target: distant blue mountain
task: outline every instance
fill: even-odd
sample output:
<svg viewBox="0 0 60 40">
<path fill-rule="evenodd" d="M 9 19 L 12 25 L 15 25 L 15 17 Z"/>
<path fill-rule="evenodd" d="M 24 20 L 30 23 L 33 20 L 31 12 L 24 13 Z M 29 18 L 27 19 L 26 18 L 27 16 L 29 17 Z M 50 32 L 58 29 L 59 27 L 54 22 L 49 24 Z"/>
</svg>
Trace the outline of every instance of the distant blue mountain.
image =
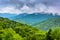
<svg viewBox="0 0 60 40">
<path fill-rule="evenodd" d="M 12 14 L 6 13 L 0 13 L 0 17 L 9 18 L 9 19 L 15 16 L 16 16 L 16 14 Z"/>
<path fill-rule="evenodd" d="M 56 18 L 60 17 L 60 16 L 57 15 L 53 16 L 51 12 L 51 14 L 43 13 L 31 13 L 33 14 L 23 13 L 18 15 L 14 14 L 4 13 L 0 13 L 0 17 L 8 18 L 16 21 L 26 23 L 26 24 L 33 25 L 37 23 L 41 22 L 50 18 Z"/>
<path fill-rule="evenodd" d="M 60 16 L 57 15 L 53 16 L 51 12 L 51 14 L 41 13 L 34 13 L 30 14 L 26 13 L 23 13 L 18 15 L 14 17 L 13 16 L 13 20 L 20 22 L 23 22 L 27 24 L 32 25 L 39 22 L 46 20 L 50 18 L 56 18 L 60 17 Z"/>
</svg>

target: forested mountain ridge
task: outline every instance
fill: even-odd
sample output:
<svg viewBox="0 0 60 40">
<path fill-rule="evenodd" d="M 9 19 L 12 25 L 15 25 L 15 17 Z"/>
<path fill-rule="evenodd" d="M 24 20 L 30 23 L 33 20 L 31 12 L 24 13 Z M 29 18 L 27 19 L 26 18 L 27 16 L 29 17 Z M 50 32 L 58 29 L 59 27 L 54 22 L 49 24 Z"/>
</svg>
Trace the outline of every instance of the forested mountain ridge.
<svg viewBox="0 0 60 40">
<path fill-rule="evenodd" d="M 42 13 L 31 13 L 33 14 L 23 13 L 13 17 L 13 20 L 20 22 L 26 23 L 26 24 L 30 25 L 34 25 L 34 24 L 39 22 L 44 21 L 50 18 L 56 18 L 60 17 L 60 16 L 56 14 L 57 15 L 53 15 L 52 13 L 49 14 L 41 12 Z"/>
<path fill-rule="evenodd" d="M 49 29 L 49 31 L 45 32 L 47 31 L 43 31 L 35 28 L 26 24 L 21 23 L 10 20 L 9 19 L 0 17 L 0 40 L 60 40 L 60 28 L 55 29 L 51 30 L 53 29 Z M 53 34 L 54 34 L 54 35 L 53 36 Z M 56 35 L 55 36 L 55 34 L 56 34 Z"/>
<path fill-rule="evenodd" d="M 43 37 L 43 38 L 40 39 L 43 39 L 45 38 L 42 36 L 45 36 L 45 32 L 43 32 L 37 29 L 30 26 L 26 24 L 20 23 L 10 20 L 9 19 L 0 17 L 0 33 L 1 37 L 0 35 L 0 40 L 31 40 L 36 39 L 38 38 L 34 38 L 36 37 L 34 36 L 39 37 L 38 35 L 42 35 L 40 37 Z M 40 38 L 39 39 L 38 39 L 39 40 Z"/>
<path fill-rule="evenodd" d="M 46 30 L 51 29 L 49 28 L 53 28 L 60 27 L 60 17 L 58 18 L 51 18 L 41 22 L 37 23 L 32 26 L 34 26 L 39 29 Z"/>
</svg>

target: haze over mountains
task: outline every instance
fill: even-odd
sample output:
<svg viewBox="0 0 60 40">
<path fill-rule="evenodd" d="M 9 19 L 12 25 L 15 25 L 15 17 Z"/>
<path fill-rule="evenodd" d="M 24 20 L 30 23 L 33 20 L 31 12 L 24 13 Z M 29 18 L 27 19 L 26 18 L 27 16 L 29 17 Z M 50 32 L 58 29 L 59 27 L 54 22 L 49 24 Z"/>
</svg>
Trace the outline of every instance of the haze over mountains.
<svg viewBox="0 0 60 40">
<path fill-rule="evenodd" d="M 24 13 L 22 14 L 20 14 L 12 18 L 14 19 L 14 20 L 19 22 L 23 22 L 27 24 L 32 25 L 39 22 L 52 18 L 56 18 L 60 17 L 60 16 L 56 15 L 54 16 L 53 14 L 49 14 L 39 13 L 34 13 L 30 14 Z"/>
<path fill-rule="evenodd" d="M 12 14 L 6 13 L 0 13 L 0 17 L 8 18 L 16 16 L 16 14 Z"/>
<path fill-rule="evenodd" d="M 39 22 L 33 25 L 34 26 L 39 29 L 46 30 L 51 29 L 49 28 L 54 28 L 52 29 L 59 27 L 60 27 L 60 17 L 58 18 L 51 18 L 41 22 Z"/>
<path fill-rule="evenodd" d="M 1 14 L 0 12 L 0 17 L 8 18 L 8 19 L 16 21 L 22 23 L 30 25 L 39 29 L 46 30 L 50 29 L 51 28 L 57 27 L 58 26 L 59 28 L 60 24 L 60 16 L 56 14 L 54 16 L 51 12 L 50 14 L 45 13 L 41 12 L 43 13 L 34 13 L 30 14 L 26 13 L 22 13 L 18 15 L 14 14 L 9 14 L 5 13 L 7 14 Z"/>
<path fill-rule="evenodd" d="M 4 14 L 0 13 L 0 17 L 8 18 L 14 20 L 15 21 L 22 22 L 29 25 L 33 25 L 40 22 L 44 21 L 51 18 L 56 18 L 60 17 L 60 16 L 56 14 L 54 16 L 51 12 L 50 14 L 41 12 L 42 13 L 34 13 L 30 14 L 26 13 L 17 14 L 19 15 L 14 14 L 2 13 Z"/>
</svg>

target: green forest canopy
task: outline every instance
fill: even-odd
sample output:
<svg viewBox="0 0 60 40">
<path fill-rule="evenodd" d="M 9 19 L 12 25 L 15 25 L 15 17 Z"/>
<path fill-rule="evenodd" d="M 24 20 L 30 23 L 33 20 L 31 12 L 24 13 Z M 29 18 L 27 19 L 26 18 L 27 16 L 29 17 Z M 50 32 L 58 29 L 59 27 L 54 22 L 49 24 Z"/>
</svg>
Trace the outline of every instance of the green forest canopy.
<svg viewBox="0 0 60 40">
<path fill-rule="evenodd" d="M 21 23 L 10 20 L 9 19 L 0 17 L 0 40 L 60 40 L 60 29 L 57 28 L 52 30 L 53 29 L 49 29 L 49 31 L 43 31 L 35 28 L 26 24 Z"/>
</svg>

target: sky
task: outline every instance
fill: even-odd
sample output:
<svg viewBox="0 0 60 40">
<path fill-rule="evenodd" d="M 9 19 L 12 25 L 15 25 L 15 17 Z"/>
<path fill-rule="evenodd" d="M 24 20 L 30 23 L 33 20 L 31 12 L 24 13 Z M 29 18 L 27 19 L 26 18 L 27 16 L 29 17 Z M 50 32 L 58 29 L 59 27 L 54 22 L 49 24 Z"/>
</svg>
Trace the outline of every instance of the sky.
<svg viewBox="0 0 60 40">
<path fill-rule="evenodd" d="M 31 13 L 29 14 L 36 12 L 40 12 L 51 13 L 55 14 L 56 12 L 59 16 L 60 14 L 60 0 L 0 0 L 0 13 L 7 13 L 14 14 L 27 13 Z"/>
</svg>

